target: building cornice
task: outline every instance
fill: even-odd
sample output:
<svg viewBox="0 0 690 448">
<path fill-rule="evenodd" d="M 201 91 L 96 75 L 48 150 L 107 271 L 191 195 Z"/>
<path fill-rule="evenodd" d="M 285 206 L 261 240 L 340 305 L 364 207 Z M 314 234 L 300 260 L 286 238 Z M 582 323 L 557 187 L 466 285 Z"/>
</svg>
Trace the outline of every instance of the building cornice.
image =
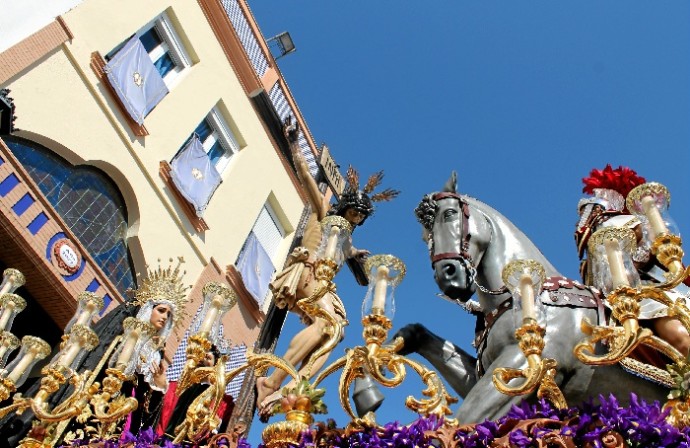
<svg viewBox="0 0 690 448">
<path fill-rule="evenodd" d="M 54 21 L 44 27 L 11 47 L 0 53 L 0 86 L 5 84 L 24 70 L 36 62 L 52 52 L 66 41 L 73 39 L 72 33 L 62 18 L 59 15 Z"/>
</svg>

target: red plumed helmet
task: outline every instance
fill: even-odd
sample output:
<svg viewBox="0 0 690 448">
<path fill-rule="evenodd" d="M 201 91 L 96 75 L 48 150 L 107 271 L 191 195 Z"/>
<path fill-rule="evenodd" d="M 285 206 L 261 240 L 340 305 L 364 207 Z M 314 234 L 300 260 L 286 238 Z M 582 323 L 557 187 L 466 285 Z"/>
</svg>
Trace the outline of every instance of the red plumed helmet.
<svg viewBox="0 0 690 448">
<path fill-rule="evenodd" d="M 610 189 L 616 191 L 625 198 L 633 188 L 646 182 L 645 178 L 641 177 L 631 168 L 620 166 L 614 170 L 609 163 L 603 170 L 593 169 L 588 177 L 582 179 L 584 185 L 583 192 L 590 194 L 594 194 L 594 189 Z"/>
</svg>

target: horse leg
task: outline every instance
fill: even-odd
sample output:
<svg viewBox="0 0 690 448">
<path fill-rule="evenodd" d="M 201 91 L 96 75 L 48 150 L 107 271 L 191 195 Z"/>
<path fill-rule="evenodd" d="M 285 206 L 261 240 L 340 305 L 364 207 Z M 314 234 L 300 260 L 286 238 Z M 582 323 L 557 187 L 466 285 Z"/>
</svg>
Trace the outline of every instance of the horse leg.
<svg viewBox="0 0 690 448">
<path fill-rule="evenodd" d="M 415 352 L 425 358 L 448 383 L 459 396 L 465 397 L 477 382 L 476 367 L 476 358 L 472 356 L 451 342 L 441 338 L 419 323 L 407 325 L 398 331 L 394 337 L 402 337 L 404 341 L 403 349 L 399 353 L 403 355 Z"/>
<path fill-rule="evenodd" d="M 503 394 L 497 390 L 493 383 L 492 376 L 494 369 L 501 367 L 526 368 L 527 364 L 525 357 L 517 346 L 513 345 L 505 348 L 501 354 L 489 367 L 486 374 L 480 378 L 464 399 L 456 415 L 461 424 L 477 423 L 487 419 L 495 419 L 507 413 L 511 406 L 520 402 L 525 396 L 511 396 Z M 515 381 L 522 381 L 521 378 Z"/>
</svg>

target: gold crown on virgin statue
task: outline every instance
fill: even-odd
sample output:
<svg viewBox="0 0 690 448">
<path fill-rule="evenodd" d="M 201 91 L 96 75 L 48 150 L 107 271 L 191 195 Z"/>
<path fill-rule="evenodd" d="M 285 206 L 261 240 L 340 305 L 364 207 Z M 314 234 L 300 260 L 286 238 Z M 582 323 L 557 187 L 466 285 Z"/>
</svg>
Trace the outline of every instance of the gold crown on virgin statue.
<svg viewBox="0 0 690 448">
<path fill-rule="evenodd" d="M 156 270 L 147 269 L 148 274 L 146 278 L 140 281 L 140 287 L 132 292 L 135 298 L 129 304 L 136 306 L 141 306 L 150 301 L 166 301 L 172 304 L 174 308 L 173 313 L 173 320 L 175 324 L 181 321 L 185 313 L 185 306 L 188 300 L 188 292 L 192 287 L 183 285 L 182 278 L 186 273 L 186 271 L 180 271 L 181 264 L 184 263 L 183 257 L 178 257 L 178 261 L 176 266 L 172 266 L 173 258 L 168 261 L 172 264 L 164 269 L 159 266 Z"/>
</svg>

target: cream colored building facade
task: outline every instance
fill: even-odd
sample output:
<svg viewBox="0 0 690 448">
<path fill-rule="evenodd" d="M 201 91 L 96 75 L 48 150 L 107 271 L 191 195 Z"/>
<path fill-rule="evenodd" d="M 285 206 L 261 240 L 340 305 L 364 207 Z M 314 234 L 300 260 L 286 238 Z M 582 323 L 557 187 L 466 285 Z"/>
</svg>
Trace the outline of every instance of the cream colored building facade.
<svg viewBox="0 0 690 448">
<path fill-rule="evenodd" d="M 249 235 L 262 217 L 270 216 L 280 236 L 271 240 L 270 260 L 276 269 L 282 268 L 300 224 L 307 201 L 286 154 L 279 127 L 280 120 L 292 115 L 303 131 L 300 142 L 316 177 L 321 177 L 315 160 L 319 150 L 244 0 L 171 0 L 64 1 L 58 16 L 36 20 L 38 29 L 16 28 L 0 48 L 0 88 L 9 89 L 17 118 L 11 135 L 0 135 L 0 176 L 0 203 L 3 237 L 13 242 L 0 256 L 3 265 L 22 269 L 27 277 L 26 289 L 58 326 L 64 325 L 76 308 L 75 294 L 86 289 L 111 299 L 108 310 L 125 300 L 122 293 L 46 198 L 11 149 L 13 142 L 29 142 L 47 149 L 75 167 L 94 166 L 112 181 L 122 195 L 127 213 L 125 240 L 135 273 L 145 275 L 147 267 L 166 266 L 169 258 L 184 257 L 185 282 L 192 285 L 187 323 L 201 303 L 201 289 L 207 281 L 228 282 L 240 295 L 239 305 L 224 318 L 225 334 L 235 344 L 253 347 L 270 304 L 249 295 L 235 265 Z M 163 77 L 170 92 L 146 115 L 142 126 L 131 120 L 103 72 L 107 56 L 116 53 L 119 46 L 135 35 L 144 41 L 152 28 L 165 44 L 158 51 L 169 52 L 176 67 Z M 170 162 L 205 119 L 226 145 L 216 166 L 222 179 L 200 219 L 170 179 Z M 81 270 L 65 272 L 54 249 L 56 235 L 60 235 L 83 260 Z M 172 360 L 181 334 L 166 347 L 166 355 Z M 43 214 L 46 224 L 36 223 Z"/>
</svg>

